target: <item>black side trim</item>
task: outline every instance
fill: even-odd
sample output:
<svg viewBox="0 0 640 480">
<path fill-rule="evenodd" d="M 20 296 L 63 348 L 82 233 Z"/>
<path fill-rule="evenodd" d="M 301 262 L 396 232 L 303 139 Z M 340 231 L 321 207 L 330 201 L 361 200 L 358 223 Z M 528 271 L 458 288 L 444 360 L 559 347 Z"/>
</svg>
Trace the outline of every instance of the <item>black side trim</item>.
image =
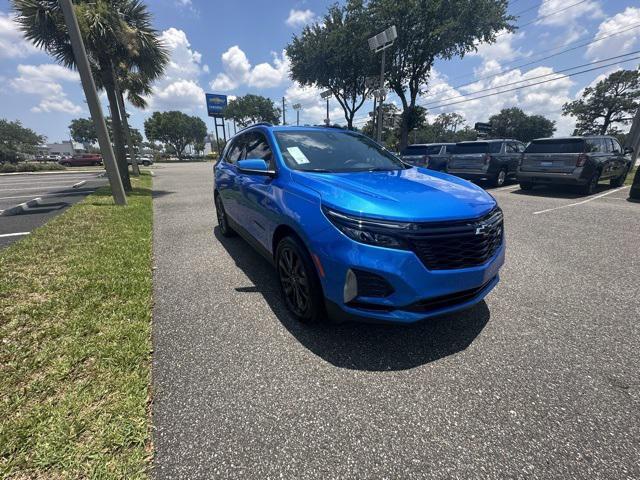
<svg viewBox="0 0 640 480">
<path fill-rule="evenodd" d="M 233 230 L 237 232 L 243 239 L 259 253 L 272 265 L 274 265 L 274 260 L 272 254 L 251 235 L 245 228 L 241 226 L 227 214 L 227 220 Z"/>
</svg>

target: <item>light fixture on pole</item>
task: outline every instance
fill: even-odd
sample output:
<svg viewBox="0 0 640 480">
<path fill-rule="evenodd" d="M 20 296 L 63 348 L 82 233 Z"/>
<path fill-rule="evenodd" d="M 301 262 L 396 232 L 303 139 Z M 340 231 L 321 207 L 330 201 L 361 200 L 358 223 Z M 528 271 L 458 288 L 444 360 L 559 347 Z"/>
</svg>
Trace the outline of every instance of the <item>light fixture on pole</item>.
<svg viewBox="0 0 640 480">
<path fill-rule="evenodd" d="M 385 53 L 386 49 L 390 47 L 397 37 L 397 31 L 395 25 L 388 28 L 382 32 L 368 39 L 369 49 L 376 53 L 382 52 L 381 66 L 381 70 L 379 88 L 378 116 L 376 140 L 381 143 L 382 125 L 382 112 L 383 100 L 386 93 L 384 89 Z"/>
<path fill-rule="evenodd" d="M 302 107 L 303 106 L 299 103 L 292 105 L 292 107 L 296 112 L 296 125 L 299 126 L 299 112 Z"/>
<path fill-rule="evenodd" d="M 329 108 L 329 99 L 332 95 L 332 91 L 330 90 L 326 90 L 320 93 L 321 98 L 326 99 L 326 113 L 325 124 L 328 126 L 330 123 Z"/>
</svg>

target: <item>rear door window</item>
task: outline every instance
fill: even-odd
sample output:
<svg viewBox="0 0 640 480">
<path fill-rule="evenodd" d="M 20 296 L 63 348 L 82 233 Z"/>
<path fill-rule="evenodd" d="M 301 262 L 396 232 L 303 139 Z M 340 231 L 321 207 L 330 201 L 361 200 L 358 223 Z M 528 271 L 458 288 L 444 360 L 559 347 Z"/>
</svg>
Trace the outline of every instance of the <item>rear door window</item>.
<svg viewBox="0 0 640 480">
<path fill-rule="evenodd" d="M 462 155 L 465 154 L 482 154 L 489 153 L 490 148 L 490 144 L 486 142 L 471 142 L 467 143 L 463 143 L 457 144 L 453 147 L 453 153 Z"/>
<path fill-rule="evenodd" d="M 402 155 L 408 155 L 406 156 L 417 155 L 435 155 L 439 153 L 441 148 L 439 145 L 424 146 L 424 145 L 420 146 L 416 145 L 417 146 L 408 146 L 402 153 Z"/>
<path fill-rule="evenodd" d="M 616 139 L 609 139 L 610 143 L 611 141 L 612 148 L 612 152 L 616 154 L 618 154 L 622 153 L 622 149 L 619 143 Z"/>
<path fill-rule="evenodd" d="M 587 147 L 587 152 L 594 153 L 603 153 L 607 152 L 607 146 L 605 143 L 604 139 L 600 138 L 590 138 L 592 139 L 587 139 L 586 143 Z"/>
<path fill-rule="evenodd" d="M 506 153 L 518 153 L 518 148 L 517 144 L 511 142 L 506 144 Z"/>
</svg>

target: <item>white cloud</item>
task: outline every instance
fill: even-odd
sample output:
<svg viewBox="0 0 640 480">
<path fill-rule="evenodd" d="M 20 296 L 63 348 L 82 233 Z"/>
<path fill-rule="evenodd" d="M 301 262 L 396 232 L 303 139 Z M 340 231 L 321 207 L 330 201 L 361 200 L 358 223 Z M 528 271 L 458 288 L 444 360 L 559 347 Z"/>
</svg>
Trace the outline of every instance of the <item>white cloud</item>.
<svg viewBox="0 0 640 480">
<path fill-rule="evenodd" d="M 261 63 L 252 67 L 245 53 L 238 45 L 234 45 L 222 54 L 222 63 L 224 72 L 218 73 L 211 83 L 211 88 L 216 91 L 227 91 L 232 90 L 244 84 L 252 87 L 261 88 L 270 88 L 278 86 L 282 84 L 288 79 L 289 73 L 289 61 L 284 51 L 279 55 L 272 51 L 273 59 L 272 63 Z"/>
<path fill-rule="evenodd" d="M 17 70 L 19 75 L 8 82 L 14 91 L 39 98 L 39 104 L 30 110 L 38 113 L 58 111 L 73 114 L 79 114 L 84 110 L 68 99 L 61 82 L 73 83 L 80 86 L 79 76 L 76 72 L 56 64 L 26 65 L 19 64 Z"/>
<path fill-rule="evenodd" d="M 448 82 L 447 78 L 434 70 L 426 95 L 419 100 L 419 104 L 429 103 L 426 107 L 431 119 L 443 112 L 457 112 L 464 116 L 467 122 L 472 125 L 479 121 L 487 121 L 489 117 L 504 108 L 518 107 L 530 114 L 540 114 L 556 122 L 557 134 L 569 134 L 573 129 L 574 121 L 569 117 L 562 117 L 561 108 L 565 102 L 572 100 L 570 91 L 575 83 L 569 78 L 563 78 L 555 81 L 533 86 L 519 90 L 507 92 L 505 90 L 538 82 L 552 77 L 536 80 L 530 79 L 544 75 L 553 73 L 553 68 L 542 66 L 523 73 L 518 69 L 489 79 L 477 82 L 461 90 L 454 89 Z M 498 91 L 502 93 L 484 98 L 472 100 L 465 98 L 449 98 L 511 83 L 520 81 L 525 82 L 495 90 L 479 93 L 478 96 L 494 93 Z M 464 100 L 465 102 L 441 108 L 435 108 L 437 104 L 452 103 Z"/>
<path fill-rule="evenodd" d="M 521 51 L 521 49 L 513 47 L 513 43 L 524 38 L 525 33 L 514 33 L 504 30 L 499 32 L 494 43 L 479 43 L 477 46 L 477 51 L 469 53 L 472 56 L 480 56 L 483 60 L 482 65 L 473 72 L 478 76 L 484 76 L 500 72 L 502 69 L 500 62 L 506 62 L 514 59 L 518 57 L 528 56 L 530 54 Z"/>
<path fill-rule="evenodd" d="M 285 23 L 291 27 L 295 28 L 298 27 L 303 26 L 311 22 L 315 17 L 315 13 L 309 9 L 301 10 L 291 9 Z"/>
<path fill-rule="evenodd" d="M 560 26 L 567 28 L 572 26 L 575 22 L 583 17 L 592 18 L 602 18 L 604 14 L 598 1 L 594 0 L 588 0 L 581 3 L 572 2 L 567 6 L 567 0 L 547 0 L 542 2 L 538 11 L 538 17 L 544 17 L 536 23 L 543 25 Z"/>
<path fill-rule="evenodd" d="M 629 29 L 630 27 L 640 24 L 640 8 L 628 7 L 622 12 L 604 21 L 600 24 L 597 32 L 593 38 L 597 38 L 610 35 L 615 32 L 623 30 L 628 30 L 623 33 L 597 42 L 589 45 L 586 54 L 589 58 L 598 59 L 609 57 L 613 54 L 621 54 L 631 50 L 635 46 L 640 45 L 640 34 L 638 29 Z"/>
<path fill-rule="evenodd" d="M 37 113 L 42 113 L 59 112 L 77 115 L 82 113 L 83 109 L 66 98 L 62 97 L 63 98 L 46 98 L 41 101 L 38 106 L 31 108 L 31 111 Z"/>
<path fill-rule="evenodd" d="M 34 46 L 26 40 L 20 31 L 16 22 L 6 13 L 0 12 L 0 58 L 21 58 L 41 51 Z"/>
<path fill-rule="evenodd" d="M 170 59 L 164 76 L 153 87 L 153 94 L 148 98 L 149 108 L 157 110 L 183 110 L 191 112 L 204 109 L 204 91 L 197 81 L 201 73 L 208 73 L 209 69 L 207 65 L 202 65 L 202 55 L 192 48 L 187 36 L 184 31 L 172 27 L 162 32 L 161 39 L 170 52 Z M 186 6 L 191 2 L 183 2 Z"/>
</svg>

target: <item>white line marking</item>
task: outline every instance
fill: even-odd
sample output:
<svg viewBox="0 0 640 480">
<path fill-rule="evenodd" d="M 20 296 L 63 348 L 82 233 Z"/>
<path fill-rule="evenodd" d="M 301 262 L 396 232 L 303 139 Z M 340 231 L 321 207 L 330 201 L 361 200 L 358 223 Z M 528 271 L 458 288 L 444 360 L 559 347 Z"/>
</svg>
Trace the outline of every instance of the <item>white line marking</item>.
<svg viewBox="0 0 640 480">
<path fill-rule="evenodd" d="M 513 190 L 517 188 L 520 188 L 519 184 L 515 184 L 517 185 L 512 185 L 504 187 L 488 190 L 489 192 L 494 191 L 498 191 Z"/>
<path fill-rule="evenodd" d="M 0 238 L 12 237 L 17 236 L 21 236 L 28 235 L 31 233 L 29 232 L 15 232 L 17 233 L 1 234 L 0 233 Z"/>
<path fill-rule="evenodd" d="M 613 190 L 608 191 L 599 195 L 593 196 L 583 201 L 557 207 L 547 209 L 539 211 L 532 213 L 535 215 L 557 210 L 570 207 L 575 206 L 581 205 L 589 202 L 606 196 L 624 189 L 629 187 L 628 186 L 624 186 Z"/>
<path fill-rule="evenodd" d="M 58 190 L 65 189 L 65 188 L 65 186 L 61 185 L 62 186 L 54 187 L 45 187 L 47 188 L 37 187 L 17 188 L 6 189 L 3 191 L 13 191 L 32 190 L 40 190 L 44 191 L 51 190 Z M 66 188 L 70 188 L 73 186 L 69 184 Z"/>
<path fill-rule="evenodd" d="M 45 179 L 36 179 L 15 181 L 13 182 L 0 183 L 0 186 L 8 186 L 31 185 L 52 184 L 67 183 L 76 181 L 85 180 L 97 179 L 98 177 L 90 176 L 92 177 L 82 176 L 75 177 L 60 179 L 53 179 L 49 178 Z"/>
</svg>

